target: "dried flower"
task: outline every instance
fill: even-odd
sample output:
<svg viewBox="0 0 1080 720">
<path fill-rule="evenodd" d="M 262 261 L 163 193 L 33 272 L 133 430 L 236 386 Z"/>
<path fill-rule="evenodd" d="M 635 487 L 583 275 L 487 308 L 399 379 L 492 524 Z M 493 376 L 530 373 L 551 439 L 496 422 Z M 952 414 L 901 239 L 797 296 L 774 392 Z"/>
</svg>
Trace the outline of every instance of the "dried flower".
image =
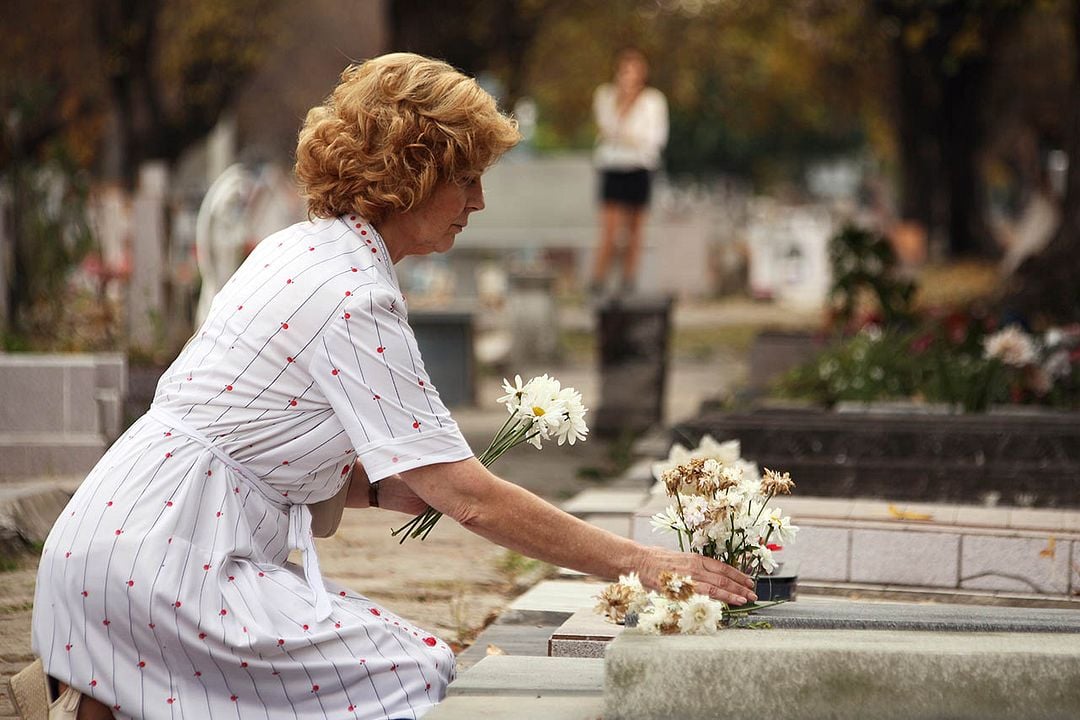
<svg viewBox="0 0 1080 720">
<path fill-rule="evenodd" d="M 693 595 L 696 588 L 694 580 L 689 576 L 680 575 L 669 571 L 665 571 L 660 573 L 658 578 L 662 593 L 666 597 L 672 600 L 684 601 L 688 599 Z"/>
<path fill-rule="evenodd" d="M 764 493 L 771 496 L 779 494 L 790 494 L 792 486 L 794 488 L 794 483 L 788 472 L 779 473 L 766 468 L 764 471 L 764 477 L 761 482 L 761 488 Z"/>
<path fill-rule="evenodd" d="M 598 597 L 598 602 L 595 608 L 596 612 L 603 615 L 613 622 L 618 623 L 624 622 L 626 615 L 634 598 L 634 590 L 620 583 L 612 583 L 604 588 Z"/>
<path fill-rule="evenodd" d="M 759 553 L 757 549 L 775 539 L 783 544 L 792 541 L 797 530 L 787 517 L 769 509 L 768 503 L 775 495 L 789 493 L 795 484 L 789 473 L 767 470 L 763 479 L 758 473 L 756 466 L 737 457 L 722 462 L 714 458 L 700 457 L 697 452 L 683 451 L 689 457 L 685 462 L 665 469 L 661 476 L 661 485 L 674 500 L 664 511 L 653 516 L 652 528 L 676 533 L 680 548 L 718 559 L 750 575 L 771 571 L 777 564 L 768 548 Z"/>
</svg>

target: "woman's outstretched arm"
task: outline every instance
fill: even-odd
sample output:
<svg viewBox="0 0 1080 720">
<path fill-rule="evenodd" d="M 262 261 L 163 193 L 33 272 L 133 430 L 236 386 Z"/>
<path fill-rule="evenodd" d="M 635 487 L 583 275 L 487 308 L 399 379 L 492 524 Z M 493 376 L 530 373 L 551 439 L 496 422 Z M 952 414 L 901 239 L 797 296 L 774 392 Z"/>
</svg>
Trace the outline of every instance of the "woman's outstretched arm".
<svg viewBox="0 0 1080 720">
<path fill-rule="evenodd" d="M 528 491 L 497 477 L 474 458 L 458 462 L 431 465 L 401 473 L 402 481 L 430 506 L 449 516 L 470 530 L 500 545 L 546 562 L 606 578 L 637 571 L 646 587 L 657 588 L 659 574 L 666 570 L 692 576 L 701 592 L 736 606 L 755 599 L 750 578 L 722 562 L 698 555 L 645 546 L 589 524 L 566 513 Z"/>
</svg>

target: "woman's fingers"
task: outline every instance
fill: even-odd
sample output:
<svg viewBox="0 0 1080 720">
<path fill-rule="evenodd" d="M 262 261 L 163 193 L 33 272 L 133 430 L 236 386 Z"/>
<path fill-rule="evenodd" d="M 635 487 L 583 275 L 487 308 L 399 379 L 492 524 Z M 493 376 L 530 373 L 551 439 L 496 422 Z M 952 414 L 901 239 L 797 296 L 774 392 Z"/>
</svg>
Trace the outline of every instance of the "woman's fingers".
<svg viewBox="0 0 1080 720">
<path fill-rule="evenodd" d="M 686 553 L 672 553 L 665 559 L 660 559 L 659 567 L 691 576 L 699 586 L 699 592 L 732 605 L 742 605 L 749 601 L 756 601 L 758 596 L 754 593 L 755 583 L 753 579 L 723 562 L 696 554 Z"/>
<path fill-rule="evenodd" d="M 706 570 L 720 574 L 743 586 L 752 590 L 755 586 L 755 581 L 747 575 L 737 570 L 731 566 L 718 560 L 703 557 Z"/>
<path fill-rule="evenodd" d="M 741 606 L 750 601 L 756 600 L 756 595 L 744 589 L 742 593 L 729 591 L 719 587 L 713 586 L 706 586 L 708 596 L 714 599 L 722 601 L 730 605 Z"/>
</svg>

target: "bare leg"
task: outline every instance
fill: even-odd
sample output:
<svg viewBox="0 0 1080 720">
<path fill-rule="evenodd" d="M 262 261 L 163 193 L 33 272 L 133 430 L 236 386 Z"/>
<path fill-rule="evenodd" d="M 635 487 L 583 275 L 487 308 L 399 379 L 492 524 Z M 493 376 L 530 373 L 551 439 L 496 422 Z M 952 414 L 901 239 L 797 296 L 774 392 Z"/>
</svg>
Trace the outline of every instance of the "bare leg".
<svg viewBox="0 0 1080 720">
<path fill-rule="evenodd" d="M 110 710 L 102 703 L 88 696 L 83 695 L 77 715 L 77 720 L 113 720 L 114 716 Z M 57 682 L 61 695 L 68 687 L 66 684 Z"/>
<path fill-rule="evenodd" d="M 599 245 L 594 262 L 592 277 L 592 286 L 597 287 L 602 285 L 609 271 L 616 247 L 616 238 L 623 212 L 618 205 L 611 203 L 603 203 L 601 210 L 601 233 Z"/>
<path fill-rule="evenodd" d="M 644 207 L 626 208 L 624 215 L 627 228 L 627 242 L 622 267 L 622 285 L 624 289 L 631 289 L 635 288 L 643 234 L 643 226 L 646 212 Z"/>
</svg>

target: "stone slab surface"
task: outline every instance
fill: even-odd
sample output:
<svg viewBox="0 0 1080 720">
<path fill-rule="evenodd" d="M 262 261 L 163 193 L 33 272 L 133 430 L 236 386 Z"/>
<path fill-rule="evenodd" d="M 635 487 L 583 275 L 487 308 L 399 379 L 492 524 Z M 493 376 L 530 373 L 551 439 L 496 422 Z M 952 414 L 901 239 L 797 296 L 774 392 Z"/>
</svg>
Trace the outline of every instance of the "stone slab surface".
<svg viewBox="0 0 1080 720">
<path fill-rule="evenodd" d="M 582 520 L 592 525 L 608 531 L 621 537 L 630 538 L 632 531 L 631 515 L 625 514 L 601 513 L 599 514 L 588 514 L 580 516 Z"/>
<path fill-rule="evenodd" d="M 921 632 L 807 630 L 727 631 L 711 637 L 622 635 L 610 644 L 605 661 L 605 720 L 711 720 L 732 713 L 730 694 L 716 691 L 718 677 L 726 688 L 739 688 L 737 707 L 753 709 L 753 716 L 778 720 L 829 718 L 835 720 L 990 720 L 1022 718 L 1062 720 L 1080 717 L 1080 645 L 1074 635 L 1006 633 L 976 634 Z"/>
<path fill-rule="evenodd" d="M 805 525 L 801 525 L 795 543 L 782 550 L 784 563 L 794 561 L 798 563 L 800 578 L 828 581 L 849 581 L 849 559 L 851 540 L 851 531 L 845 528 Z"/>
<path fill-rule="evenodd" d="M 959 556 L 960 534 L 947 533 L 853 529 L 851 533 L 850 572 L 849 580 L 853 582 L 866 582 L 880 584 L 898 584 L 937 587 L 956 587 L 959 579 Z"/>
<path fill-rule="evenodd" d="M 14 556 L 27 549 L 30 545 L 44 542 L 55 521 L 74 493 L 82 479 L 69 479 L 64 480 L 15 483 L 0 485 L 0 555 Z"/>
<path fill-rule="evenodd" d="M 65 385 L 63 368 L 12 363 L 9 356 L 0 356 L 3 372 L 0 376 L 0 394 L 6 401 L 0 405 L 0 432 L 55 432 L 65 429 Z"/>
<path fill-rule="evenodd" d="M 93 366 L 87 367 L 69 367 L 64 369 L 63 380 L 64 403 L 63 408 L 63 425 L 59 428 L 49 428 L 54 431 L 58 429 L 71 433 L 101 433 L 100 415 L 96 393 L 97 368 Z"/>
<path fill-rule="evenodd" d="M 461 675 L 449 686 L 448 695 L 453 696 L 597 696 L 603 692 L 603 661 L 598 659 L 498 656 L 488 656 Z"/>
<path fill-rule="evenodd" d="M 562 612 L 524 611 L 511 609 L 501 614 L 497 620 L 482 631 L 475 641 L 467 650 L 457 657 L 457 668 L 461 671 L 471 667 L 488 656 L 489 647 L 493 646 L 506 655 L 539 657 L 549 655 L 549 641 L 552 634 L 570 617 L 569 613 Z"/>
<path fill-rule="evenodd" d="M 426 720 L 475 720 L 482 718 L 489 720 L 602 720 L 604 704 L 603 697 L 537 697 L 505 696 L 459 697 L 447 698 L 428 714 L 424 716 Z"/>
<path fill-rule="evenodd" d="M 1071 595 L 1075 597 L 1080 597 L 1080 542 L 1072 542 L 1071 573 L 1070 586 L 1071 588 Z"/>
<path fill-rule="evenodd" d="M 593 514 L 613 513 L 630 514 L 636 512 L 646 499 L 648 495 L 644 489 L 590 488 L 583 491 L 564 503 L 561 508 L 566 512 L 578 516 Z"/>
<path fill-rule="evenodd" d="M 963 536 L 962 543 L 959 585 L 963 588 L 1045 593 L 1067 594 L 1070 583 L 1070 552 L 1073 541 L 1062 542 L 1050 536 L 1041 538 L 982 536 Z"/>
<path fill-rule="evenodd" d="M 553 657 L 579 657 L 594 658 L 603 657 L 604 651 L 608 643 L 623 631 L 623 627 L 609 622 L 589 608 L 573 614 L 559 627 L 551 635 L 548 647 L 548 654 Z"/>
<path fill-rule="evenodd" d="M 54 434 L 46 436 L 42 434 L 0 433 L 0 480 L 7 481 L 38 477 L 54 477 L 86 474 L 99 460 L 108 447 L 101 434 Z"/>
<path fill-rule="evenodd" d="M 816 629 L 930 631 L 971 633 L 1002 632 L 1072 634 L 1072 640 L 1080 652 L 1080 609 L 1026 608 L 949 604 L 860 601 L 832 598 L 803 596 L 795 602 L 766 608 L 754 614 L 755 619 L 768 620 L 774 628 L 789 629 L 805 628 Z"/>
<path fill-rule="evenodd" d="M 592 608 L 596 603 L 596 597 L 607 583 L 595 581 L 573 580 L 551 580 L 539 583 L 516 599 L 510 606 L 511 610 L 563 612 L 572 613 L 585 608 Z"/>
</svg>

